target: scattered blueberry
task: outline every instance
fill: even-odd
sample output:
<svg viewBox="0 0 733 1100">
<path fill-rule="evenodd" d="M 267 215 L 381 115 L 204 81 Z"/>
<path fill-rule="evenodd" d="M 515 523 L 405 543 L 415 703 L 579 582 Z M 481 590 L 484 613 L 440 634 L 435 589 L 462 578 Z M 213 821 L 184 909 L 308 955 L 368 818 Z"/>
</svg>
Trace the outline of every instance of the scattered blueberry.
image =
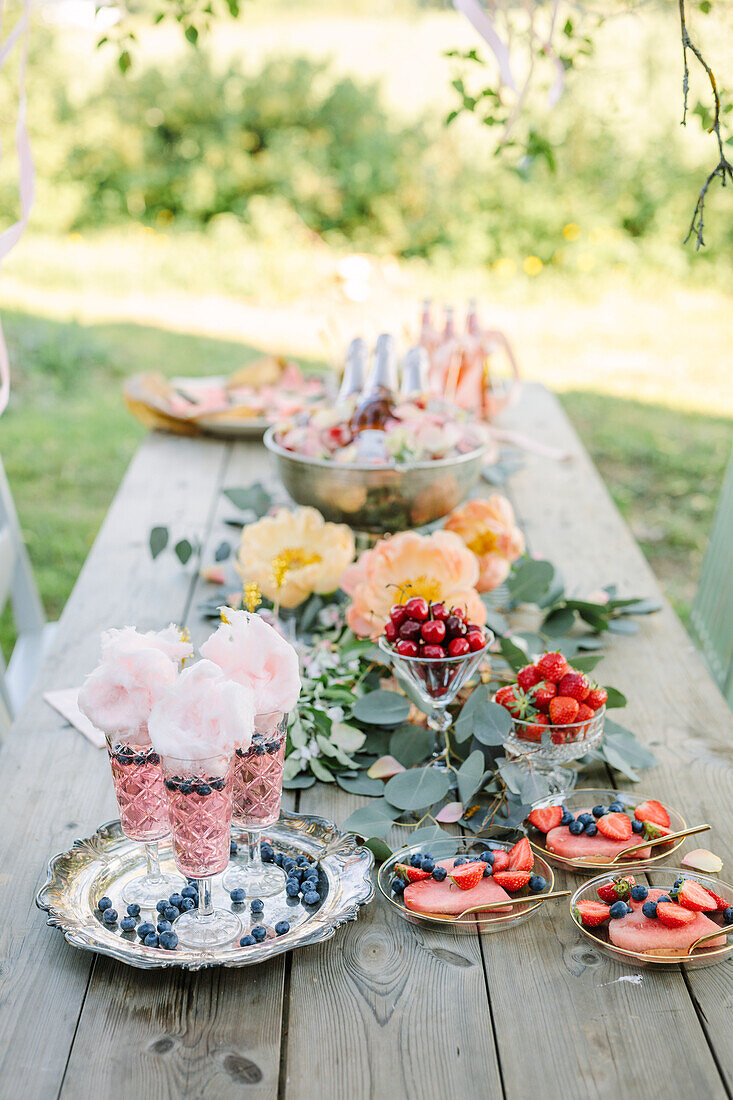
<svg viewBox="0 0 733 1100">
<path fill-rule="evenodd" d="M 198 892 L 197 888 L 191 885 L 188 885 L 181 890 L 181 894 L 184 899 L 188 898 L 196 901 L 198 898 Z"/>
<path fill-rule="evenodd" d="M 643 832 L 644 828 L 644 823 L 637 820 L 632 820 L 632 828 L 633 832 L 639 834 Z"/>
<path fill-rule="evenodd" d="M 170 921 L 164 920 L 158 922 L 157 927 L 157 931 L 159 934 L 164 933 L 171 930 L 172 926 Z"/>
<path fill-rule="evenodd" d="M 276 923 L 274 927 L 275 932 L 279 936 L 286 934 L 290 931 L 290 925 L 288 921 L 282 920 Z"/>
<path fill-rule="evenodd" d="M 679 877 L 675 880 L 673 888 L 676 890 L 680 890 L 678 889 L 683 885 L 683 881 L 684 881 L 682 877 Z"/>
<path fill-rule="evenodd" d="M 308 891 L 304 896 L 303 900 L 305 905 L 312 906 L 317 905 L 321 900 L 320 894 L 315 891 Z"/>
<path fill-rule="evenodd" d="M 447 876 L 447 870 L 443 867 L 438 866 L 433 869 L 432 876 L 434 880 L 440 882 L 445 880 Z"/>
<path fill-rule="evenodd" d="M 403 879 L 396 877 L 392 880 L 391 887 L 394 894 L 401 895 L 404 891 L 406 884 Z"/>
<path fill-rule="evenodd" d="M 300 883 L 294 879 L 289 879 L 286 883 L 286 894 L 290 897 L 298 897 L 300 893 Z"/>
<path fill-rule="evenodd" d="M 152 947 L 159 947 L 159 936 L 154 932 L 147 935 L 143 941 L 145 946 Z"/>
<path fill-rule="evenodd" d="M 493 851 L 487 849 L 480 854 L 481 861 L 485 862 L 490 865 L 493 865 L 495 855 Z"/>
<path fill-rule="evenodd" d="M 592 808 L 592 813 L 595 818 L 599 818 L 605 815 L 607 811 L 603 805 L 597 805 Z"/>
<path fill-rule="evenodd" d="M 174 931 L 164 931 L 159 938 L 159 946 L 167 950 L 174 950 L 178 944 L 178 937 Z"/>
<path fill-rule="evenodd" d="M 197 905 L 197 901 L 190 897 L 183 897 L 180 905 L 181 912 L 185 912 L 194 909 Z"/>
<path fill-rule="evenodd" d="M 283 865 L 283 869 L 288 872 L 296 867 L 295 860 L 291 857 L 289 857 L 284 860 Z"/>
<path fill-rule="evenodd" d="M 264 941 L 267 935 L 265 927 L 261 925 L 255 925 L 251 930 L 251 934 L 256 942 L 260 942 Z"/>
<path fill-rule="evenodd" d="M 597 825 L 593 822 L 592 822 L 585 825 L 584 831 L 585 835 L 591 836 L 595 836 L 598 831 Z"/>
<path fill-rule="evenodd" d="M 577 820 L 574 820 L 569 823 L 568 828 L 570 833 L 575 836 L 581 835 L 584 831 L 584 827 L 583 823 Z"/>
<path fill-rule="evenodd" d="M 105 896 L 98 900 L 97 906 L 98 910 L 102 912 L 112 907 L 112 902 L 110 898 Z"/>
<path fill-rule="evenodd" d="M 156 904 L 156 911 L 162 914 L 169 905 L 168 899 L 160 899 Z"/>
<path fill-rule="evenodd" d="M 648 895 L 648 891 L 647 887 L 641 884 L 637 884 L 630 888 L 630 894 L 631 898 L 636 901 L 644 901 Z"/>
<path fill-rule="evenodd" d="M 624 812 L 624 805 L 620 801 L 616 800 L 609 804 L 609 813 L 619 813 Z"/>
<path fill-rule="evenodd" d="M 660 902 L 671 902 L 671 899 L 672 900 L 670 896 L 666 894 L 664 894 L 657 899 L 657 904 Z"/>
<path fill-rule="evenodd" d="M 561 819 L 560 824 L 563 826 L 568 826 L 575 820 L 573 815 L 569 811 L 565 811 Z"/>
<path fill-rule="evenodd" d="M 230 843 L 230 855 L 233 856 L 237 853 L 238 849 L 238 845 L 236 841 L 232 840 Z"/>
<path fill-rule="evenodd" d="M 724 924 L 733 924 L 733 907 L 727 907 L 723 912 L 723 920 Z"/>
<path fill-rule="evenodd" d="M 271 845 L 262 843 L 261 848 L 261 857 L 263 862 L 275 862 L 275 855 L 273 847 Z"/>
<path fill-rule="evenodd" d="M 252 912 L 262 912 L 264 909 L 264 903 L 261 899 L 255 898 L 250 904 L 250 908 Z"/>
<path fill-rule="evenodd" d="M 112 924 L 116 923 L 118 918 L 118 914 L 116 910 L 111 907 L 107 907 L 103 912 L 103 921 L 108 924 Z"/>
<path fill-rule="evenodd" d="M 410 865 L 416 867 L 420 866 L 423 857 L 421 853 L 413 853 L 410 857 Z"/>
<path fill-rule="evenodd" d="M 176 906 L 168 905 L 163 911 L 163 915 L 166 920 L 173 922 L 180 915 L 180 911 Z"/>
<path fill-rule="evenodd" d="M 619 919 L 625 917 L 629 909 L 624 901 L 618 901 L 611 905 L 609 912 L 610 919 Z"/>
<path fill-rule="evenodd" d="M 274 857 L 274 863 L 279 866 L 282 866 L 285 857 L 282 853 L 278 852 Z"/>
<path fill-rule="evenodd" d="M 129 932 L 134 930 L 136 926 L 136 921 L 134 917 L 129 915 L 122 918 L 120 922 L 120 926 L 123 932 Z"/>
<path fill-rule="evenodd" d="M 245 889 L 241 888 L 235 888 L 230 892 L 230 896 L 232 903 L 237 904 L 242 904 L 246 899 L 246 893 Z"/>
<path fill-rule="evenodd" d="M 169 902 L 170 906 L 180 909 L 181 903 L 183 899 L 183 895 L 180 893 L 174 893 L 169 897 Z"/>
<path fill-rule="evenodd" d="M 594 818 L 593 814 L 585 813 L 581 813 L 576 820 L 582 823 L 584 826 L 590 824 L 594 823 Z"/>
<path fill-rule="evenodd" d="M 545 890 L 547 884 L 544 877 L 537 875 L 532 875 L 529 881 L 529 890 L 533 893 L 539 893 Z"/>
<path fill-rule="evenodd" d="M 138 926 L 137 933 L 141 940 L 144 940 L 149 935 L 155 933 L 155 926 L 150 922 L 143 922 Z"/>
<path fill-rule="evenodd" d="M 642 911 L 645 916 L 652 919 L 657 917 L 657 903 L 654 901 L 646 901 L 642 907 Z"/>
<path fill-rule="evenodd" d="M 127 906 L 127 912 L 128 916 L 135 918 L 140 915 L 140 905 L 136 903 L 132 903 Z"/>
<path fill-rule="evenodd" d="M 468 858 L 464 857 L 459 857 L 454 860 L 454 866 L 458 866 L 463 865 L 470 862 Z"/>
<path fill-rule="evenodd" d="M 240 940 L 240 946 L 244 947 L 253 945 L 257 942 L 254 936 L 250 935 L 244 935 Z"/>
<path fill-rule="evenodd" d="M 435 863 L 433 859 L 426 856 L 422 861 L 421 865 L 421 869 L 431 874 L 434 869 Z"/>
<path fill-rule="evenodd" d="M 307 856 L 303 855 L 297 857 L 296 862 L 297 865 L 306 868 L 310 867 L 310 863 Z"/>
</svg>

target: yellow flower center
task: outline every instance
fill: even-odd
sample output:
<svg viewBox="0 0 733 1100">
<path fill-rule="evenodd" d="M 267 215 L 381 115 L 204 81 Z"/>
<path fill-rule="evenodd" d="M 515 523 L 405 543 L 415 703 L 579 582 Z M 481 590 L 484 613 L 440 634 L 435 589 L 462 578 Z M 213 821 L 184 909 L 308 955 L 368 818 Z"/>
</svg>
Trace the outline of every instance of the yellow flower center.
<svg viewBox="0 0 733 1100">
<path fill-rule="evenodd" d="M 284 549 L 271 559 L 271 569 L 273 581 L 279 589 L 282 585 L 288 573 L 322 561 L 321 555 L 314 553 L 309 553 L 302 547 Z"/>
<path fill-rule="evenodd" d="M 251 613 L 254 613 L 262 600 L 262 596 L 260 588 L 257 582 L 248 582 L 244 584 L 243 595 L 243 600 L 246 610 Z"/>
<path fill-rule="evenodd" d="M 425 574 L 421 574 L 411 581 L 405 581 L 403 586 L 401 586 L 404 600 L 417 596 L 421 596 L 430 602 L 436 601 L 440 600 L 442 591 L 440 583 L 437 579 L 430 577 Z"/>
<path fill-rule="evenodd" d="M 468 549 L 472 551 L 476 556 L 480 557 L 495 552 L 497 548 L 498 540 L 498 536 L 493 532 L 489 530 L 484 530 L 474 537 L 467 545 Z"/>
</svg>

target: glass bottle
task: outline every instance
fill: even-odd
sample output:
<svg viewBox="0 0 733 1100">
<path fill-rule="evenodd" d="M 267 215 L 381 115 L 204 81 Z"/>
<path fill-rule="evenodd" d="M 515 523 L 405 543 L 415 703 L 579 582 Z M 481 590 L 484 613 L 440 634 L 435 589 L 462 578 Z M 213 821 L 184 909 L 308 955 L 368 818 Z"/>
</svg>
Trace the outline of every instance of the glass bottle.
<svg viewBox="0 0 733 1100">
<path fill-rule="evenodd" d="M 352 431 L 356 433 L 366 430 L 383 428 L 386 422 L 392 416 L 397 392 L 397 357 L 394 337 L 389 334 L 381 334 L 377 340 L 372 364 L 369 374 L 350 424 Z"/>
<path fill-rule="evenodd" d="M 358 337 L 351 341 L 347 350 L 343 376 L 337 399 L 337 405 L 345 403 L 349 398 L 361 393 L 364 387 L 368 357 L 368 349 L 365 339 Z"/>
</svg>

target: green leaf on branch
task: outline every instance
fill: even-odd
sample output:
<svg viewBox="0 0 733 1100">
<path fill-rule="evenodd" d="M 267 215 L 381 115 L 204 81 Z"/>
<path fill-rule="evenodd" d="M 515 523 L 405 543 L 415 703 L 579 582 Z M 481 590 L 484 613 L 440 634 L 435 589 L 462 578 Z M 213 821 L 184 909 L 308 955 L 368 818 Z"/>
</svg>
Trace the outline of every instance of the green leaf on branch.
<svg viewBox="0 0 733 1100">
<path fill-rule="evenodd" d="M 551 637 L 557 637 L 565 635 L 572 629 L 575 623 L 575 612 L 567 607 L 563 607 L 552 611 L 543 619 L 542 629 L 544 633 Z"/>
<path fill-rule="evenodd" d="M 357 751 L 363 747 L 366 739 L 366 734 L 362 731 L 346 723 L 340 722 L 333 722 L 331 729 L 331 740 L 336 746 L 344 751 L 349 753 Z"/>
<path fill-rule="evenodd" d="M 150 531 L 149 540 L 150 551 L 154 561 L 160 553 L 165 549 L 168 544 L 169 538 L 169 532 L 167 527 L 163 526 L 156 526 Z"/>
<path fill-rule="evenodd" d="M 512 729 L 512 719 L 507 709 L 492 701 L 485 701 L 478 707 L 473 724 L 473 736 L 482 744 L 489 746 L 501 745 L 505 742 Z"/>
<path fill-rule="evenodd" d="M 618 708 L 624 708 L 627 704 L 627 699 L 619 690 L 606 685 L 605 689 L 608 694 L 608 698 L 606 704 L 607 709 Z"/>
<path fill-rule="evenodd" d="M 481 684 L 475 688 L 464 704 L 453 728 L 453 736 L 455 741 L 461 743 L 469 739 L 473 733 L 473 724 L 476 712 L 481 703 L 489 701 L 490 690 L 488 685 Z"/>
<path fill-rule="evenodd" d="M 582 655 L 573 659 L 573 667 L 579 671 L 584 672 L 589 672 L 593 670 L 603 658 L 599 655 Z"/>
<path fill-rule="evenodd" d="M 516 644 L 511 638 L 504 637 L 499 639 L 499 650 L 501 655 L 507 662 L 515 673 L 527 663 L 527 655 L 526 651 Z"/>
<path fill-rule="evenodd" d="M 394 808 L 387 803 L 385 798 L 372 801 L 367 805 L 356 810 L 343 822 L 342 829 L 347 832 L 352 832 L 363 837 L 376 837 L 383 838 L 391 827 L 396 816 Z"/>
<path fill-rule="evenodd" d="M 385 789 L 385 797 L 390 804 L 401 810 L 420 810 L 432 805 L 444 797 L 449 790 L 450 782 L 446 772 L 431 766 L 408 770 L 392 777 L 387 783 Z"/>
<path fill-rule="evenodd" d="M 338 785 L 344 790 L 351 794 L 375 797 L 383 796 L 384 792 L 384 781 L 379 779 L 372 779 L 362 772 L 354 775 L 346 775 L 342 773 L 337 773 L 335 778 Z"/>
<path fill-rule="evenodd" d="M 312 771 L 316 778 L 323 782 L 330 783 L 335 782 L 333 773 L 317 758 L 311 758 L 309 764 Z"/>
<path fill-rule="evenodd" d="M 459 795 L 464 807 L 468 806 L 470 799 L 479 788 L 483 776 L 485 763 L 483 753 L 479 750 L 474 750 L 462 764 L 457 773 L 457 782 Z"/>
<path fill-rule="evenodd" d="M 223 494 L 237 508 L 242 511 L 252 511 L 259 519 L 266 515 L 272 504 L 272 497 L 260 482 L 245 488 L 234 488 L 223 490 Z"/>
<path fill-rule="evenodd" d="M 639 632 L 640 628 L 639 624 L 631 619 L 621 618 L 617 618 L 611 620 L 608 624 L 608 630 L 616 634 L 633 635 Z"/>
<path fill-rule="evenodd" d="M 605 743 L 600 746 L 599 752 L 603 759 L 613 768 L 619 771 L 632 781 L 637 782 L 639 777 L 629 764 L 623 754 L 611 744 Z"/>
<path fill-rule="evenodd" d="M 309 774 L 300 774 L 288 780 L 283 780 L 283 787 L 288 790 L 299 789 L 306 789 L 315 785 L 316 781 L 316 776 Z"/>
<path fill-rule="evenodd" d="M 353 717 L 359 721 L 374 725 L 385 726 L 396 726 L 405 721 L 410 711 L 410 701 L 403 696 L 391 691 L 379 690 L 369 693 L 358 699 L 353 706 L 352 711 Z"/>
<path fill-rule="evenodd" d="M 550 785 L 548 781 L 545 777 L 533 770 L 528 773 L 521 785 L 520 790 L 520 797 L 523 804 L 532 804 L 538 800 L 546 797 L 550 792 Z"/>
<path fill-rule="evenodd" d="M 624 606 L 622 601 L 612 601 L 612 604 L 617 607 L 619 615 L 642 615 L 655 613 L 661 610 L 663 606 L 661 602 L 653 599 L 640 599 L 633 602 L 627 602 Z"/>
<path fill-rule="evenodd" d="M 407 723 L 397 728 L 392 734 L 389 743 L 389 751 L 400 763 L 409 768 L 425 760 L 433 751 L 435 744 L 435 736 L 433 732 L 426 728 Z"/>
<path fill-rule="evenodd" d="M 509 629 L 509 623 L 505 616 L 491 607 L 486 606 L 486 625 L 495 635 L 500 636 L 504 635 Z"/>
<path fill-rule="evenodd" d="M 193 553 L 193 547 L 191 543 L 188 539 L 185 538 L 178 541 L 173 549 L 175 553 L 182 565 L 186 565 L 190 559 Z"/>
<path fill-rule="evenodd" d="M 506 583 L 513 601 L 517 603 L 537 603 L 546 594 L 555 574 L 554 567 L 551 562 L 531 559 L 524 559 L 519 566 L 514 568 Z"/>
<path fill-rule="evenodd" d="M 381 839 L 377 837 L 371 837 L 364 842 L 364 847 L 368 848 L 374 855 L 376 862 L 380 863 L 391 857 L 392 853 L 392 849 Z"/>
<path fill-rule="evenodd" d="M 431 824 L 419 827 L 411 833 L 409 842 L 411 845 L 416 844 L 428 844 L 441 839 L 449 838 L 451 835 L 437 824 Z"/>
</svg>

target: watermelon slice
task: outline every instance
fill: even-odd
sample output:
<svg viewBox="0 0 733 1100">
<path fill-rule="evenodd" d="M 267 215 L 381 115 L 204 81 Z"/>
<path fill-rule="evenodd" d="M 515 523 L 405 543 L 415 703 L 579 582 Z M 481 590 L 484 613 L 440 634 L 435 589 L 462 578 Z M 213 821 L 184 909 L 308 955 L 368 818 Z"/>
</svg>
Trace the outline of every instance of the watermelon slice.
<svg viewBox="0 0 733 1100">
<path fill-rule="evenodd" d="M 608 925 L 608 931 L 610 942 L 621 949 L 656 955 L 672 955 L 685 952 L 696 939 L 717 929 L 718 925 L 700 912 L 696 913 L 692 922 L 682 927 L 673 928 L 667 927 L 658 919 L 645 917 L 642 911 L 643 902 L 637 902 L 632 899 L 629 903 L 633 912 L 618 920 L 611 920 Z M 650 889 L 646 901 L 656 901 L 665 892 L 661 889 Z M 709 941 L 707 947 L 723 946 L 727 942 L 724 934 Z"/>
<path fill-rule="evenodd" d="M 411 884 L 406 887 L 403 897 L 406 908 L 418 913 L 430 915 L 457 915 L 474 906 L 506 900 L 509 904 L 493 911 L 498 914 L 511 911 L 511 898 L 504 889 L 494 882 L 493 877 L 481 878 L 478 885 L 469 890 L 461 890 L 447 879 L 440 883 L 432 878 Z M 451 871 L 454 864 L 454 858 L 439 861 L 436 865 Z"/>
<path fill-rule="evenodd" d="M 545 842 L 548 851 L 567 859 L 580 859 L 598 863 L 608 862 L 622 850 L 643 839 L 635 834 L 630 838 L 622 841 L 603 836 L 600 832 L 593 836 L 587 836 L 584 832 L 578 836 L 571 835 L 567 826 L 559 826 L 548 831 Z M 644 848 L 631 855 L 628 859 L 648 859 L 653 849 Z M 582 813 L 590 810 L 578 810 L 576 816 Z"/>
</svg>

